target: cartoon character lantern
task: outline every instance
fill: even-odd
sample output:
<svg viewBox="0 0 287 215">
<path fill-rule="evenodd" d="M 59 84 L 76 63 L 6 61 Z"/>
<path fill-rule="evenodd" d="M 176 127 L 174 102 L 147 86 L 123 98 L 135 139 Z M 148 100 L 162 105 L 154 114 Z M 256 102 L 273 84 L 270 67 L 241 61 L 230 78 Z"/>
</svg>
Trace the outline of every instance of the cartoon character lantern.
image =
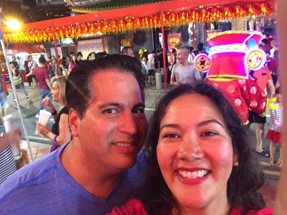
<svg viewBox="0 0 287 215">
<path fill-rule="evenodd" d="M 248 123 L 248 109 L 262 115 L 265 113 L 265 109 L 267 96 L 264 93 L 258 86 L 255 80 L 249 79 L 249 72 L 260 70 L 264 65 L 266 61 L 266 56 L 264 51 L 258 48 L 258 45 L 262 38 L 262 34 L 259 32 L 225 31 L 227 32 L 222 32 L 209 39 L 207 42 L 209 46 L 207 50 L 209 54 L 198 54 L 194 60 L 196 69 L 203 72 L 207 72 L 206 81 L 222 91 L 237 112 L 243 123 Z"/>
</svg>

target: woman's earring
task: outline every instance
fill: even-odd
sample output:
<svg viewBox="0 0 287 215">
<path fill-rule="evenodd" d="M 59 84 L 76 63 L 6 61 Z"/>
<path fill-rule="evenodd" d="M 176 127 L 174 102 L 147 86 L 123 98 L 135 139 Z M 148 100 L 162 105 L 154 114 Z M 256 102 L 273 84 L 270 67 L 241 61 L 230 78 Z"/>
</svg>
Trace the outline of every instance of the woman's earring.
<svg viewBox="0 0 287 215">
<path fill-rule="evenodd" d="M 233 166 L 237 167 L 239 164 L 239 162 L 235 162 L 234 161 Z"/>
</svg>

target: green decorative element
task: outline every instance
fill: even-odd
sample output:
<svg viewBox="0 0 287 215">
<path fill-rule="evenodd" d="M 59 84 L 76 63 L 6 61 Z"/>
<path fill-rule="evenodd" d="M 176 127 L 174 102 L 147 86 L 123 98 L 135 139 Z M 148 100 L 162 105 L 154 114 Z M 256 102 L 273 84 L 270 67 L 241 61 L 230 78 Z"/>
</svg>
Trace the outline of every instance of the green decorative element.
<svg viewBox="0 0 287 215">
<path fill-rule="evenodd" d="M 92 3 L 88 5 L 84 6 L 73 6 L 71 7 L 72 11 L 80 10 L 93 11 L 98 11 L 109 10 L 127 7 L 135 6 L 139 5 L 155 3 L 160 2 L 164 2 L 169 0 L 111 0 L 111 1 L 96 3 Z"/>
</svg>

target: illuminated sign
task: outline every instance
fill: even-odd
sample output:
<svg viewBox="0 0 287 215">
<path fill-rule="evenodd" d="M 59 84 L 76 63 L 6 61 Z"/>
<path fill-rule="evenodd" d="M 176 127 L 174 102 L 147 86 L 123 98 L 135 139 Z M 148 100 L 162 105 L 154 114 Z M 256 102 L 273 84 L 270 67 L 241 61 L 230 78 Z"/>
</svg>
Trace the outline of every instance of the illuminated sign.
<svg viewBox="0 0 287 215">
<path fill-rule="evenodd" d="M 168 43 L 169 49 L 175 48 L 177 45 L 181 44 L 181 35 L 180 33 L 178 34 L 169 34 L 168 37 Z"/>
</svg>

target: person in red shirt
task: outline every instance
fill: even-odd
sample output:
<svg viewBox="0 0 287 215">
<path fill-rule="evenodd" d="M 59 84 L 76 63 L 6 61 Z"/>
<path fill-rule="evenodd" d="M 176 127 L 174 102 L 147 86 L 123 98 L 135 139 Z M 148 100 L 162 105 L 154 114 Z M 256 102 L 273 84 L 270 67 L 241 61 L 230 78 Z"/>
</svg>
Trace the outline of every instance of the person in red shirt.
<svg viewBox="0 0 287 215">
<path fill-rule="evenodd" d="M 28 77 L 32 75 L 34 75 L 36 78 L 38 82 L 38 88 L 39 92 L 41 95 L 42 100 L 47 97 L 49 97 L 52 101 L 50 90 L 52 89 L 49 76 L 49 71 L 47 67 L 46 66 L 46 60 L 44 56 L 40 56 L 39 61 L 39 66 L 37 67 L 31 72 L 26 75 Z M 41 102 L 38 111 L 38 114 L 40 110 L 44 108 L 42 104 Z M 37 113 L 36 118 L 38 115 Z"/>
</svg>

